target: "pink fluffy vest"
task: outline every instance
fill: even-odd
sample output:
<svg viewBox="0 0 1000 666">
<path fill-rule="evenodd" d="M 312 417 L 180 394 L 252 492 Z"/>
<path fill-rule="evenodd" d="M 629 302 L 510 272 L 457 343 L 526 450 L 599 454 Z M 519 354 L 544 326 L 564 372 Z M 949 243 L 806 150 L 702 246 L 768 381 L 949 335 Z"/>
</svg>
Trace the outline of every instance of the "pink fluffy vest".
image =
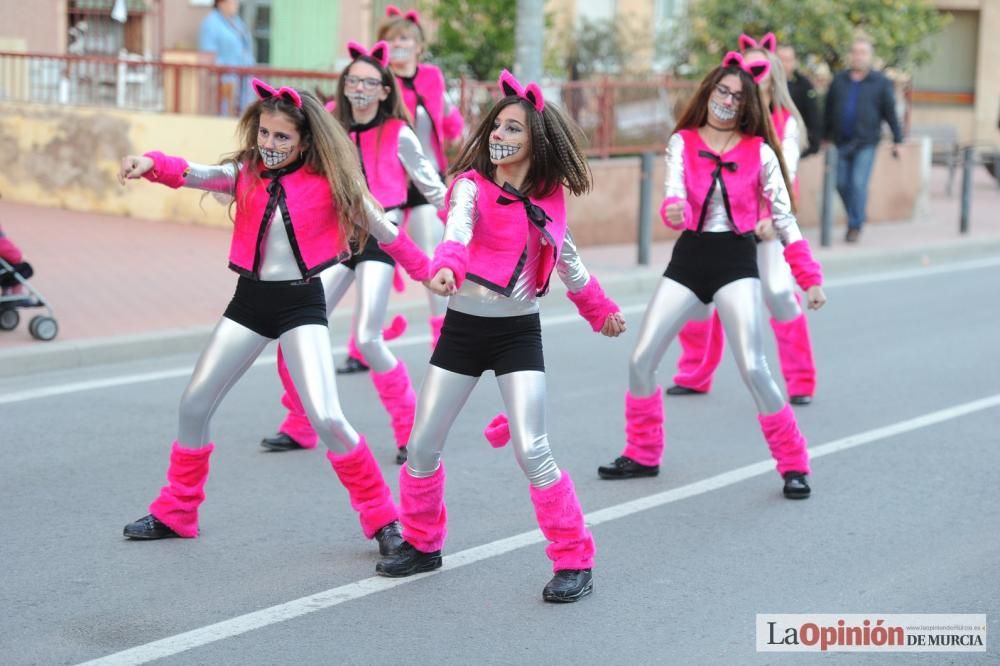
<svg viewBox="0 0 1000 666">
<path fill-rule="evenodd" d="M 785 133 L 788 119 L 791 117 L 791 112 L 787 109 L 778 107 L 771 115 L 772 122 L 774 125 L 778 141 L 783 144 L 785 137 Z M 792 182 L 793 192 L 797 200 L 799 194 L 799 181 L 797 172 Z"/>
<path fill-rule="evenodd" d="M 401 207 L 407 199 L 408 176 L 398 156 L 399 132 L 407 124 L 400 119 L 390 118 L 379 123 L 377 120 L 365 125 L 352 128 L 349 134 L 357 146 L 368 188 L 385 210 Z"/>
<path fill-rule="evenodd" d="M 468 249 L 469 255 L 467 278 L 505 296 L 510 296 L 517 281 L 522 259 L 530 243 L 541 245 L 541 259 L 535 283 L 538 296 L 544 295 L 548 291 L 549 281 L 560 252 L 567 228 L 564 189 L 560 186 L 551 194 L 543 198 L 527 197 L 533 213 L 517 195 L 506 191 L 474 170 L 469 170 L 458 176 L 455 181 L 466 177 L 477 185 L 477 208 L 479 215 Z M 529 220 L 529 214 L 534 215 L 538 223 Z M 451 187 L 446 198 L 450 201 Z"/>
<path fill-rule="evenodd" d="M 424 107 L 432 123 L 434 140 L 433 147 L 438 164 L 443 172 L 448 171 L 444 148 L 446 138 L 454 138 L 445 134 L 446 119 L 444 114 L 445 106 L 444 96 L 445 90 L 445 82 L 441 70 L 434 65 L 418 64 L 415 75 L 411 78 L 397 77 L 404 103 L 411 116 L 415 121 L 418 104 Z"/>
<path fill-rule="evenodd" d="M 258 279 L 265 234 L 275 211 L 280 209 L 297 263 L 304 277 L 312 276 L 349 256 L 348 246 L 340 231 L 337 212 L 327 179 L 307 166 L 299 166 L 275 179 L 253 180 L 245 167 L 240 171 L 236 186 L 236 212 L 229 259 L 229 267 L 243 276 Z M 261 168 L 261 174 L 266 174 L 268 170 Z"/>
<path fill-rule="evenodd" d="M 761 192 L 760 179 L 761 164 L 760 155 L 762 137 L 742 137 L 736 146 L 720 156 L 708 147 L 695 129 L 684 129 L 679 131 L 684 141 L 684 175 L 687 197 L 693 213 L 689 222 L 689 229 L 699 230 L 707 199 L 716 173 L 722 182 L 732 224 L 737 232 L 742 234 L 752 231 L 759 219 L 764 216 L 760 207 Z"/>
</svg>

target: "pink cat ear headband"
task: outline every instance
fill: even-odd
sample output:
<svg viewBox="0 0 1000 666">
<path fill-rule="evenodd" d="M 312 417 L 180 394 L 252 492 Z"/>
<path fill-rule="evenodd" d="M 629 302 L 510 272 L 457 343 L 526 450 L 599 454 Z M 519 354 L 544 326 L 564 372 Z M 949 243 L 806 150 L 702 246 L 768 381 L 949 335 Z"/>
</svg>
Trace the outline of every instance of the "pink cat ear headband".
<svg viewBox="0 0 1000 666">
<path fill-rule="evenodd" d="M 758 48 L 773 53 L 776 51 L 777 41 L 773 32 L 769 32 L 762 37 L 759 42 L 744 33 L 739 38 L 739 49 L 744 52 L 747 50 Z"/>
<path fill-rule="evenodd" d="M 388 5 L 385 11 L 385 16 L 390 17 L 401 16 L 420 27 L 421 24 L 419 15 L 416 10 L 410 10 L 405 12 L 393 5 Z"/>
<path fill-rule="evenodd" d="M 261 80 L 254 78 L 251 83 L 252 87 L 258 98 L 262 100 L 274 97 L 280 97 L 293 104 L 297 109 L 302 109 L 302 102 L 299 93 L 293 88 L 286 86 L 276 89 Z"/>
<path fill-rule="evenodd" d="M 380 40 L 372 47 L 370 51 L 355 41 L 349 41 L 347 44 L 347 50 L 350 57 L 355 60 L 363 56 L 368 57 L 379 63 L 384 68 L 388 66 L 389 60 L 389 47 L 386 41 Z"/>
<path fill-rule="evenodd" d="M 765 60 L 746 62 L 741 54 L 730 50 L 722 60 L 721 66 L 725 68 L 733 67 L 737 67 L 748 74 L 756 84 L 766 77 L 770 70 L 770 62 Z"/>
<path fill-rule="evenodd" d="M 538 112 L 542 112 L 544 108 L 544 99 L 540 88 L 534 83 L 530 83 L 526 86 L 522 86 L 512 74 L 508 70 L 504 69 L 501 73 L 498 82 L 501 90 L 504 96 L 515 96 L 525 100 L 535 108 Z"/>
</svg>

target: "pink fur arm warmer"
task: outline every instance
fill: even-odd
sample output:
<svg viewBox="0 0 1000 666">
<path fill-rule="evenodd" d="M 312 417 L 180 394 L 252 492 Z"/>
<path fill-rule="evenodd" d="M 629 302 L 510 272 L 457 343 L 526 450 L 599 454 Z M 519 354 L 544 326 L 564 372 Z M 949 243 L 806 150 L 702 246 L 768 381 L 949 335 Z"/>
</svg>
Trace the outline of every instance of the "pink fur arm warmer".
<svg viewBox="0 0 1000 666">
<path fill-rule="evenodd" d="M 145 156 L 151 158 L 154 163 L 154 167 L 142 176 L 152 182 L 160 183 L 172 188 L 176 189 L 184 185 L 185 181 L 184 177 L 188 167 L 188 163 L 184 158 L 169 156 L 158 151 L 146 152 Z"/>
<path fill-rule="evenodd" d="M 680 230 L 691 227 L 690 223 L 693 217 L 693 212 L 690 204 L 686 199 L 682 199 L 678 197 L 666 197 L 663 201 L 660 208 L 660 213 L 662 221 L 667 227 Z M 684 207 L 683 218 L 683 223 L 679 226 L 675 225 L 668 219 L 666 207 L 674 203 L 683 203 Z"/>
<path fill-rule="evenodd" d="M 577 292 L 568 291 L 567 296 L 577 307 L 579 313 L 591 326 L 595 332 L 601 331 L 608 316 L 621 310 L 612 299 L 608 298 L 596 277 L 592 275 L 584 288 Z"/>
<path fill-rule="evenodd" d="M 379 243 L 380 247 L 388 253 L 407 273 L 413 280 L 422 281 L 429 278 L 429 259 L 404 230 L 400 229 L 395 240 L 389 243 Z"/>
<path fill-rule="evenodd" d="M 458 107 L 454 106 L 449 114 L 444 117 L 442 131 L 445 138 L 449 140 L 457 139 L 461 137 L 464 127 L 464 120 Z"/>
<path fill-rule="evenodd" d="M 466 246 L 456 241 L 445 241 L 437 246 L 430 268 L 430 276 L 434 277 L 441 268 L 449 268 L 454 274 L 456 288 L 461 287 L 466 275 L 468 260 L 468 250 Z"/>
<path fill-rule="evenodd" d="M 790 244 L 784 248 L 784 256 L 790 267 L 797 283 L 802 290 L 808 290 L 811 286 L 821 285 L 823 281 L 821 265 L 813 258 L 809 244 L 807 240 L 803 239 Z"/>
</svg>

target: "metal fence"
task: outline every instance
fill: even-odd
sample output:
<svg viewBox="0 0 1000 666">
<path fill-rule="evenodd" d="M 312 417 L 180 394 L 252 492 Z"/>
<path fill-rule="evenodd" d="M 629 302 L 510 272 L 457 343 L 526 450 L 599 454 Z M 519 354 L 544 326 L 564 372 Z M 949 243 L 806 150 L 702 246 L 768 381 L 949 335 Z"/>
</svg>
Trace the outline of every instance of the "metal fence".
<svg viewBox="0 0 1000 666">
<path fill-rule="evenodd" d="M 287 85 L 314 92 L 323 99 L 334 96 L 338 74 L 262 67 L 237 68 L 212 65 L 153 61 L 122 52 L 120 57 L 84 55 L 53 55 L 0 52 L 0 100 L 58 105 L 88 105 L 157 112 L 236 116 L 252 97 L 248 82 L 255 76 L 275 85 Z M 677 116 L 695 88 L 696 83 L 666 77 L 626 80 L 607 78 L 595 80 L 548 83 L 542 86 L 547 101 L 561 105 L 586 133 L 588 154 L 603 157 L 662 149 Z M 496 84 L 463 79 L 450 83 L 452 98 L 459 104 L 468 125 L 474 128 L 500 94 Z"/>
</svg>

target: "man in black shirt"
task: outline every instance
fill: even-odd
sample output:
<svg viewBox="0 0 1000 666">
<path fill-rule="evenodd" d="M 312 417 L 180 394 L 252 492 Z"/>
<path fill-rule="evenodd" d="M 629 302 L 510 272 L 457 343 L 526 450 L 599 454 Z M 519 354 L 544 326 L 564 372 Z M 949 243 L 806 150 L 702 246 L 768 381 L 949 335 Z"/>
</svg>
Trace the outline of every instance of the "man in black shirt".
<svg viewBox="0 0 1000 666">
<path fill-rule="evenodd" d="M 821 122 L 817 99 L 818 95 L 811 81 L 799 71 L 795 49 L 790 45 L 780 45 L 777 50 L 777 54 L 782 63 L 792 100 L 802 117 L 805 127 L 808 144 L 801 154 L 801 159 L 819 152 L 821 143 Z"/>
<path fill-rule="evenodd" d="M 873 50 L 871 42 L 865 39 L 856 39 L 852 45 L 849 58 L 849 69 L 836 74 L 828 90 L 824 120 L 824 138 L 834 142 L 838 151 L 837 187 L 848 214 L 847 242 L 857 242 L 865 217 L 869 181 L 883 121 L 888 123 L 892 131 L 894 144 L 893 157 L 899 157 L 895 146 L 902 142 L 902 132 L 895 108 L 894 84 L 882 73 L 872 70 Z"/>
</svg>

